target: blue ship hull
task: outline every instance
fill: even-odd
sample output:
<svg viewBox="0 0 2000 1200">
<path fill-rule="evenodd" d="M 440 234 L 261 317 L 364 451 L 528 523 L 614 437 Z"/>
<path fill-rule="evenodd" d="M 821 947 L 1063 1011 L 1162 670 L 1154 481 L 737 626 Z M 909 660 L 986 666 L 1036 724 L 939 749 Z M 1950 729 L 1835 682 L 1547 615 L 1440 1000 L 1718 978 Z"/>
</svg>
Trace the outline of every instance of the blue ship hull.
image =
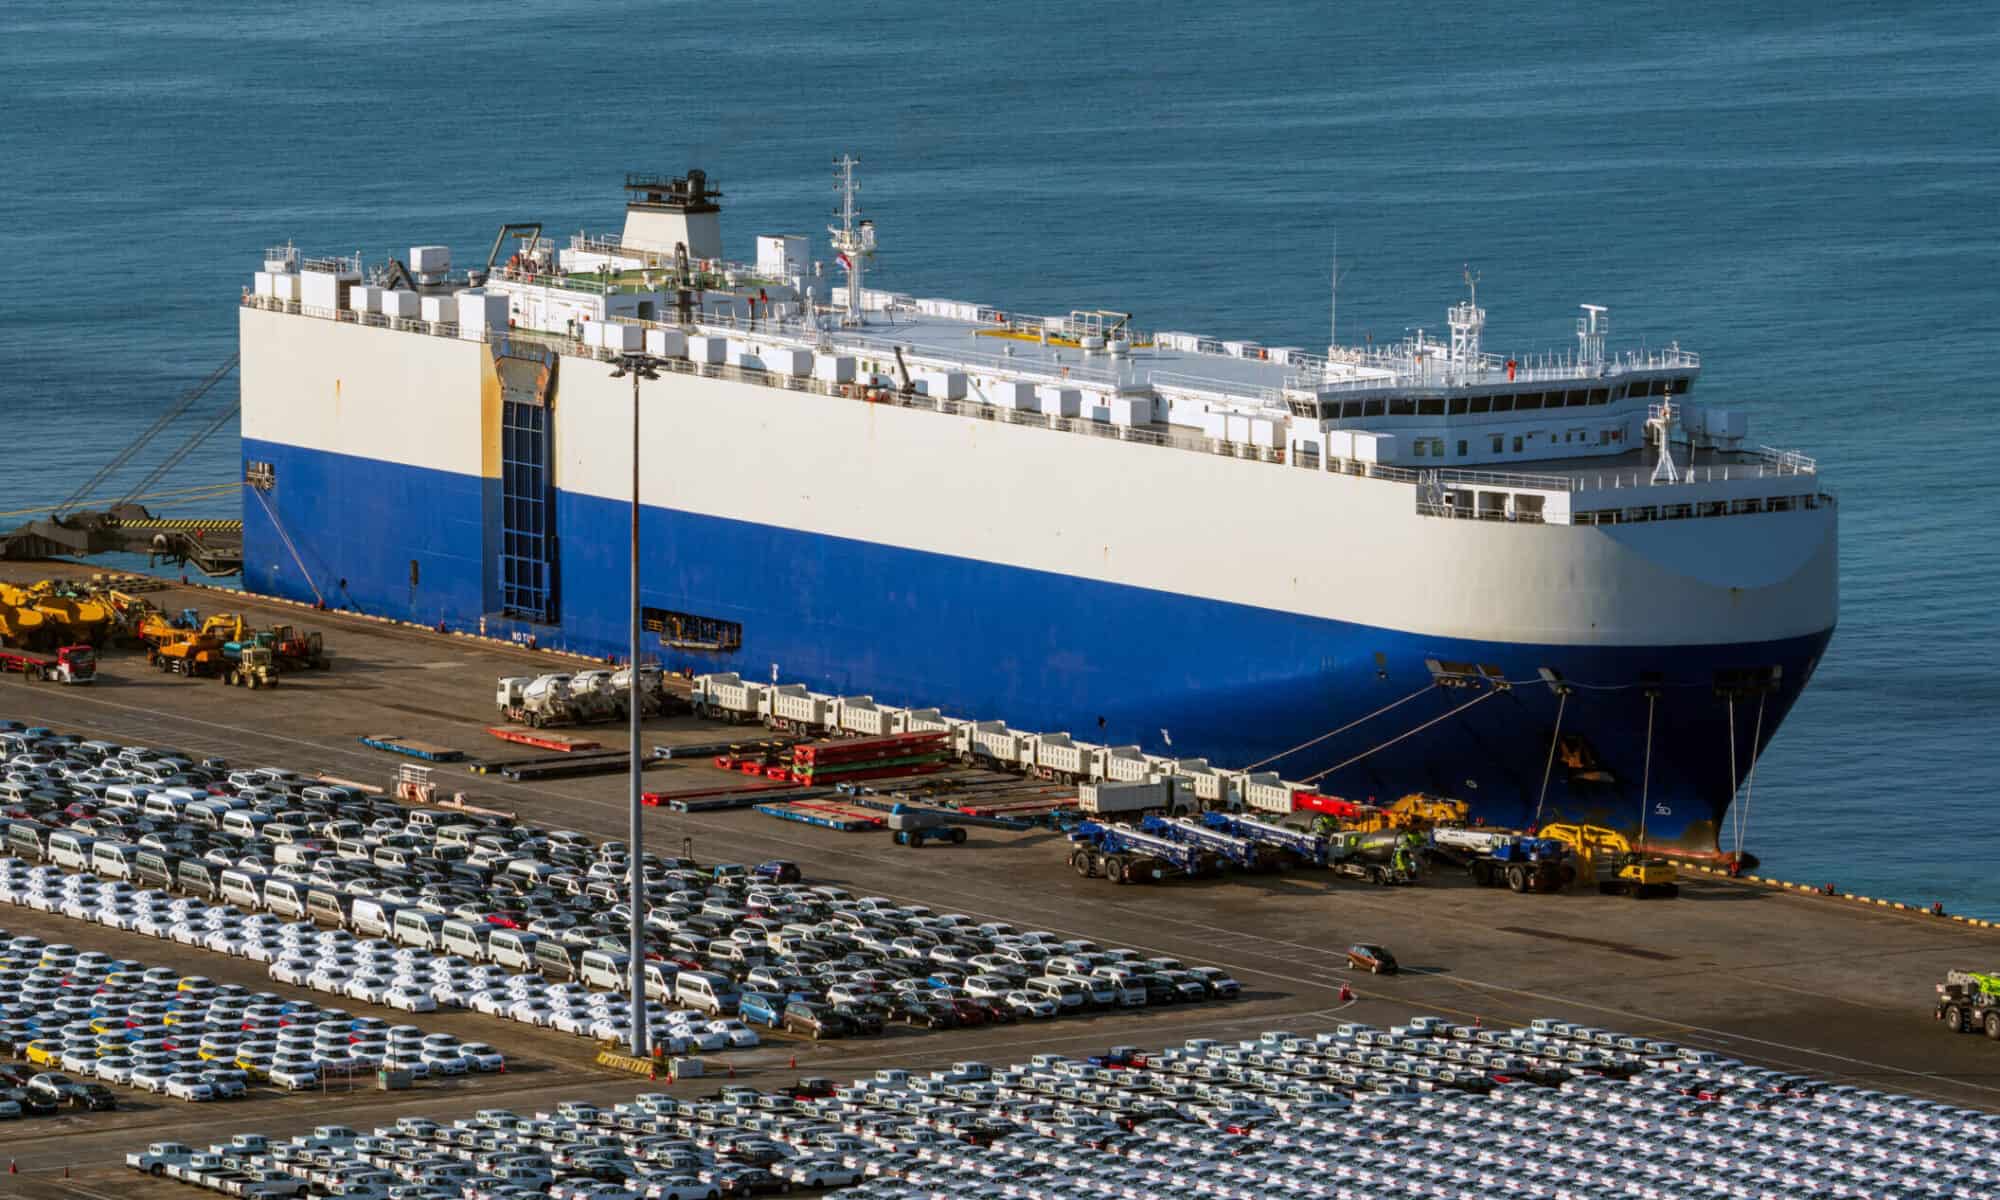
<svg viewBox="0 0 2000 1200">
<path fill-rule="evenodd" d="M 727 653 L 663 651 L 668 666 L 770 678 L 967 716 L 1244 767 L 1357 721 L 1356 727 L 1283 756 L 1269 766 L 1294 780 L 1325 774 L 1322 789 L 1361 800 L 1425 791 L 1462 798 L 1488 823 L 1516 825 L 1557 818 L 1602 823 L 1693 854 L 1715 852 L 1735 790 L 1804 687 L 1833 630 L 1776 642 L 1650 647 L 1560 646 L 1444 639 L 676 511 L 647 509 L 642 519 L 644 604 L 740 624 L 741 648 Z M 505 637 L 596 655 L 622 655 L 626 648 L 628 511 L 624 504 L 564 493 L 555 497 L 557 621 L 534 625 L 498 615 L 497 482 L 249 441 L 245 458 L 274 463 L 280 485 L 245 504 L 246 582 L 248 590 Z M 1510 686 L 1434 687 L 1431 661 L 1478 665 Z M 1717 678 L 1754 671 L 1771 686 L 1730 703 Z M 1540 673 L 1546 669 L 1571 687 L 1557 728 L 1559 698 Z"/>
</svg>

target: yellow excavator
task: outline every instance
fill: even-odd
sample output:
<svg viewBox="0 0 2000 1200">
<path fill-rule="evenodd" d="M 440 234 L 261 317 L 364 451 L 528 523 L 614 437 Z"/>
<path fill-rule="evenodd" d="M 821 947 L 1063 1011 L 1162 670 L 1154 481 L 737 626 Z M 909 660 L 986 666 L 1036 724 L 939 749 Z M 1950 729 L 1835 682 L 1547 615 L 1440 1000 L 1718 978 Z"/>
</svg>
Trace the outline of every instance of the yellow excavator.
<svg viewBox="0 0 2000 1200">
<path fill-rule="evenodd" d="M 1600 891 L 1607 894 L 1623 894 L 1636 897 L 1675 896 L 1679 893 L 1677 869 L 1667 860 L 1637 851 L 1623 834 L 1607 827 L 1585 824 L 1553 823 L 1540 827 L 1538 836 L 1563 842 L 1579 860 L 1578 879 L 1595 879 Z"/>
</svg>

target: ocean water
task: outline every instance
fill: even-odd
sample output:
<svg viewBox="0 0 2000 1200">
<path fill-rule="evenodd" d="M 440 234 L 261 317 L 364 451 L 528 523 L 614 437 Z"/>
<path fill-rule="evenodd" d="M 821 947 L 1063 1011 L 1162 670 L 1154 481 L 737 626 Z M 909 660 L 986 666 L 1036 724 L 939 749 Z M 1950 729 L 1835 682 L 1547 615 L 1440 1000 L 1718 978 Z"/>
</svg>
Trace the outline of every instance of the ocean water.
<svg viewBox="0 0 2000 1200">
<path fill-rule="evenodd" d="M 522 12 L 473 3 L 286 5 L 71 2 L 0 9 L 0 400 L 13 446 L 0 478 L 0 521 L 60 500 L 233 348 L 236 298 L 270 243 L 370 255 L 438 241 L 475 262 L 502 220 L 542 220 L 554 232 L 617 228 L 624 170 L 706 168 L 724 190 L 728 248 L 746 257 L 755 232 L 820 229 L 832 203 L 830 158 L 854 152 L 884 249 L 871 283 L 1032 311 L 1130 309 L 1140 325 L 1311 346 L 1326 340 L 1329 248 L 1340 243 L 1342 340 L 1440 328 L 1465 263 L 1480 272 L 1491 350 L 1566 348 L 1577 302 L 1610 304 L 1617 343 L 1678 341 L 1705 353 L 1704 395 L 1748 409 L 1755 439 L 1816 454 L 1843 504 L 1843 622 L 1815 681 L 1755 773 L 1747 840 L 1775 875 L 2000 917 L 1992 745 L 2000 730 L 2000 561 L 1991 415 L 2000 340 L 2000 9 L 1967 4 L 1530 4 L 1510 8 L 1156 3 L 1152 5 L 729 4 L 548 0 Z M 226 436 L 201 446 L 150 490 L 178 491 L 235 478 L 238 452 Z M 129 488 L 180 439 L 169 434 L 120 479 Z"/>
</svg>

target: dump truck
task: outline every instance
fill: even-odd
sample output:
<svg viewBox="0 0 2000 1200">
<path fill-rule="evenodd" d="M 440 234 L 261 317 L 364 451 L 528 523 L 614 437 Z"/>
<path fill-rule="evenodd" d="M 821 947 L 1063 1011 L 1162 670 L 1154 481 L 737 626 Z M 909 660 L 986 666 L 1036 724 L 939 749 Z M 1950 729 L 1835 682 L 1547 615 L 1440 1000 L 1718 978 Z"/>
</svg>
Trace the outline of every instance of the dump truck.
<svg viewBox="0 0 2000 1200">
<path fill-rule="evenodd" d="M 1593 878 L 1600 892 L 1638 897 L 1677 896 L 1679 892 L 1677 869 L 1666 859 L 1641 853 L 1620 833 L 1607 827 L 1585 824 L 1553 823 L 1540 827 L 1538 836 L 1559 841 L 1569 848 L 1579 862 L 1579 878 Z"/>
<path fill-rule="evenodd" d="M 1945 981 L 1936 985 L 1938 996 L 1935 1015 L 1954 1033 L 1983 1033 L 1990 1038 L 2000 1041 L 2000 972 L 1980 972 L 1953 970 L 1948 973 Z"/>
<path fill-rule="evenodd" d="M 82 684 L 94 681 L 96 669 L 95 651 L 91 646 L 78 644 L 59 648 L 53 658 L 17 652 L 0 651 L 0 672 L 18 672 L 31 681 L 52 681 L 65 684 Z"/>
</svg>

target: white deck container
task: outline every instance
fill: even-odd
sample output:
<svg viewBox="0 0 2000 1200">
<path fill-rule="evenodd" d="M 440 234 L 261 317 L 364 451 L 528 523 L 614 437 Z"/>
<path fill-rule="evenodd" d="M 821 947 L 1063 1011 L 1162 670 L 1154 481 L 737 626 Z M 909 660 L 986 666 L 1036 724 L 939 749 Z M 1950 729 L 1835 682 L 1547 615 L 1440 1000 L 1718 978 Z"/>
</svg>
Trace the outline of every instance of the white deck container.
<svg viewBox="0 0 2000 1200">
<path fill-rule="evenodd" d="M 685 358 L 687 354 L 687 336 L 683 331 L 675 329 L 646 329 L 645 334 L 645 349 L 647 353 L 658 357 L 671 358 Z"/>
</svg>

